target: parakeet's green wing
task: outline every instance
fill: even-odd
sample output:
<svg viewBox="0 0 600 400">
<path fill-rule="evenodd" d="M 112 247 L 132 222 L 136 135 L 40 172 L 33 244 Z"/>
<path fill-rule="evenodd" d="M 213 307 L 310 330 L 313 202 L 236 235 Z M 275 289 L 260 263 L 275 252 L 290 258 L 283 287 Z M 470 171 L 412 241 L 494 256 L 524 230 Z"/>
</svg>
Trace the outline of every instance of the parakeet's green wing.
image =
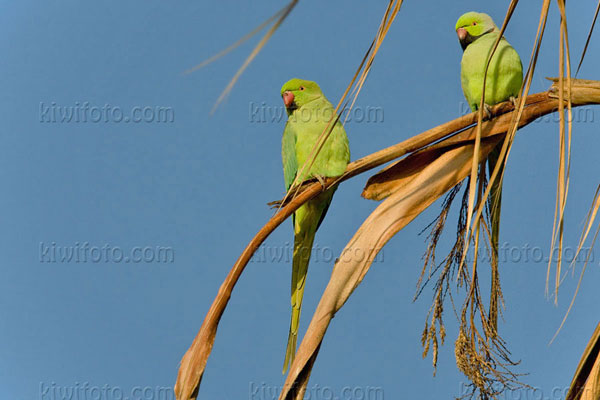
<svg viewBox="0 0 600 400">
<path fill-rule="evenodd" d="M 486 83 L 485 104 L 494 105 L 507 100 L 511 97 L 518 97 L 523 78 L 522 65 L 518 54 L 506 40 L 502 38 L 488 68 Z M 469 45 L 464 52 L 461 63 L 461 81 L 464 94 L 471 109 L 475 112 L 479 105 L 482 93 L 483 83 L 483 76 L 486 62 L 494 43 L 499 33 L 489 33 Z"/>
<path fill-rule="evenodd" d="M 294 129 L 294 125 L 288 122 L 285 127 L 282 140 L 282 155 L 284 179 L 286 190 L 290 190 L 289 189 L 296 176 L 297 170 L 298 169 L 296 157 L 296 151 L 295 147 L 296 143 L 296 133 Z"/>
<path fill-rule="evenodd" d="M 340 122 L 337 122 L 332 131 L 328 143 L 331 143 L 325 150 L 330 152 L 328 162 L 316 172 L 323 176 L 330 177 L 339 176 L 345 172 L 345 168 L 350 158 L 350 154 L 349 145 L 346 132 L 343 126 Z M 322 212 L 321 217 L 317 225 L 317 229 L 319 228 L 324 219 L 330 205 L 332 201 L 329 201 Z M 337 188 L 337 185 L 329 189 L 334 192 Z M 317 158 L 317 166 L 320 166 L 319 160 Z M 331 105 L 332 110 L 335 109 Z"/>
</svg>

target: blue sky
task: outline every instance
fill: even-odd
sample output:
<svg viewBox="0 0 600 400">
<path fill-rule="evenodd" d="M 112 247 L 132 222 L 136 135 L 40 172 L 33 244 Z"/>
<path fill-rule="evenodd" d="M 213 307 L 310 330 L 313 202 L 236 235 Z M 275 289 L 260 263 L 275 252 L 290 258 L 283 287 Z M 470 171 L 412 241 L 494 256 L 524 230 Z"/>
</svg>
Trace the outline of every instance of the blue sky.
<svg viewBox="0 0 600 400">
<path fill-rule="evenodd" d="M 0 15 L 3 87 L 0 104 L 3 114 L 0 178 L 6 191 L 0 198 L 0 244 L 3 274 L 0 284 L 0 397 L 14 399 L 56 399 L 59 388 L 117 387 L 128 396 L 158 397 L 156 388 L 173 386 L 180 359 L 194 337 L 224 277 L 245 245 L 272 214 L 266 203 L 283 195 L 280 142 L 284 121 L 259 123 L 251 119 L 252 105 L 281 106 L 280 85 L 293 76 L 317 81 L 332 103 L 339 99 L 374 35 L 387 2 L 335 1 L 302 1 L 212 117 L 208 112 L 253 45 L 247 44 L 212 65 L 187 76 L 182 72 L 228 46 L 282 6 L 280 1 L 227 0 L 219 2 L 7 2 Z M 592 313 L 597 308 L 600 253 L 592 260 L 571 315 L 554 344 L 548 345 L 565 313 L 579 275 L 567 277 L 556 308 L 544 295 L 546 263 L 525 258 L 524 245 L 548 255 L 554 211 L 558 153 L 558 125 L 547 119 L 524 128 L 517 136 L 505 175 L 501 243 L 517 251 L 503 260 L 501 272 L 506 308 L 500 330 L 528 383 L 552 400 L 568 385 L 580 356 L 597 322 Z M 391 240 L 363 282 L 331 324 L 308 385 L 315 398 L 327 398 L 330 391 L 343 399 L 343 387 L 356 388 L 355 397 L 371 388 L 381 388 L 386 398 L 449 398 L 460 395 L 464 378 L 455 366 L 453 344 L 457 333 L 452 310 L 447 306 L 447 342 L 441 351 L 437 376 L 432 376 L 431 358 L 421 359 L 420 337 L 432 293 L 429 287 L 417 302 L 412 301 L 426 246 L 424 235 L 418 235 L 440 210 L 436 203 Z M 464 11 L 487 11 L 500 25 L 507 2 L 456 2 L 406 2 L 383 45 L 356 106 L 383 108 L 385 120 L 374 123 L 352 122 L 347 127 L 353 160 L 459 116 L 464 100 L 459 81 L 461 50 L 454 32 L 455 21 Z M 290 263 L 254 261 L 245 271 L 224 314 L 200 391 L 200 399 L 267 399 L 284 381 L 281 371 L 288 331 Z M 591 108 L 574 124 L 572 169 L 565 235 L 567 246 L 575 247 L 597 184 L 600 108 Z M 369 173 L 342 184 L 315 241 L 336 256 L 377 204 L 359 197 Z M 536 2 L 521 2 L 505 34 L 527 65 L 540 12 Z M 558 75 L 558 11 L 553 4 L 532 90 L 536 93 L 549 87 L 544 77 Z M 574 64 L 581 54 L 596 1 L 568 2 L 569 30 Z M 309 270 L 301 328 L 303 332 L 329 278 L 332 262 L 326 259 L 313 262 Z M 89 121 L 48 122 L 55 107 L 89 107 Z M 597 80 L 600 63 L 596 33 L 579 76 Z M 271 249 L 289 249 L 293 229 L 285 222 L 264 244 Z M 74 247 L 88 254 L 86 259 L 52 262 L 51 251 Z M 111 117 L 92 123 L 102 108 L 119 109 L 130 122 Z M 171 111 L 171 119 L 160 121 L 158 114 Z M 449 246 L 454 235 L 450 231 L 441 246 Z M 166 248 L 173 257 L 160 259 Z"/>
</svg>

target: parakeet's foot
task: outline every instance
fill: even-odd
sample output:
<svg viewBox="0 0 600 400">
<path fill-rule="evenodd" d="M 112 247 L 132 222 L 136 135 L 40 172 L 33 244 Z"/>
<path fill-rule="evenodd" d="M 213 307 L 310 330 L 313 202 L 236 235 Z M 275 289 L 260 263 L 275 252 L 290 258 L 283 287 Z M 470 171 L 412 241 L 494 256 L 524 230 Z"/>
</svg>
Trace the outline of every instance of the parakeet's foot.
<svg viewBox="0 0 600 400">
<path fill-rule="evenodd" d="M 292 186 L 289 191 L 290 194 L 286 196 L 282 199 L 269 202 L 266 204 L 271 207 L 270 208 L 274 209 L 278 209 L 284 206 L 291 201 L 295 194 L 300 190 L 302 186 L 306 184 L 306 182 L 304 182 L 299 185 Z"/>
<path fill-rule="evenodd" d="M 516 97 L 512 96 L 509 99 L 509 100 L 513 105 L 515 108 L 516 110 L 517 106 L 517 103 L 518 101 Z"/>
<path fill-rule="evenodd" d="M 290 194 L 286 198 L 279 200 L 271 201 L 266 204 L 272 208 L 279 208 L 285 205 L 291 201 L 293 197 L 302 192 L 304 187 L 312 184 L 316 180 L 321 184 L 324 189 L 325 186 L 324 177 L 316 176 L 312 179 L 304 181 L 297 185 L 292 186 L 288 191 Z"/>
<path fill-rule="evenodd" d="M 326 188 L 325 177 L 320 175 L 315 175 L 314 178 L 321 184 L 322 188 L 322 190 L 325 190 Z"/>
<path fill-rule="evenodd" d="M 492 117 L 492 111 L 491 106 L 485 103 L 484 104 L 484 108 L 485 116 L 484 120 L 490 120 Z"/>
<path fill-rule="evenodd" d="M 268 206 L 273 209 L 278 208 L 283 204 L 283 201 L 281 200 L 276 200 L 267 203 Z"/>
</svg>

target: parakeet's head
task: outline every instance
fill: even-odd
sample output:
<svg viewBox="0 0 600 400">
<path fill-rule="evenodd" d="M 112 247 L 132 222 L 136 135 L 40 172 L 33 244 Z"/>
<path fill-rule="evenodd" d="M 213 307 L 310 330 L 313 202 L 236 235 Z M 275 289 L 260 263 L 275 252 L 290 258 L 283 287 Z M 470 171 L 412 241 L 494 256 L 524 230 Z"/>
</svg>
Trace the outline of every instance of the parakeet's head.
<svg viewBox="0 0 600 400">
<path fill-rule="evenodd" d="M 480 37 L 488 33 L 498 31 L 498 29 L 491 17 L 485 13 L 469 12 L 462 15 L 458 20 L 455 27 L 456 32 L 463 50 L 471 43 Z"/>
<path fill-rule="evenodd" d="M 310 102 L 323 96 L 320 88 L 316 82 L 294 78 L 284 84 L 281 89 L 281 94 L 286 108 L 288 112 L 301 107 L 309 102 Z"/>
</svg>

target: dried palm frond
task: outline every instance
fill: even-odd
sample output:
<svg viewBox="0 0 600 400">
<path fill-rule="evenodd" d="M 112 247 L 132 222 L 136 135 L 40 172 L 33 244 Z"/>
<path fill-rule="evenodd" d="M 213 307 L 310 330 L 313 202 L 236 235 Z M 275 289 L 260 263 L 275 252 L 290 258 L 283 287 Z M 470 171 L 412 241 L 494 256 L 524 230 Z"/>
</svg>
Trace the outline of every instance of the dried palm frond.
<svg viewBox="0 0 600 400">
<path fill-rule="evenodd" d="M 597 400 L 600 396 L 600 324 L 598 324 L 589 342 L 584 351 L 571 383 L 570 387 L 565 400 Z"/>
<path fill-rule="evenodd" d="M 261 39 L 232 78 L 215 103 L 211 111 L 212 115 L 218 107 L 231 91 L 238 80 L 246 69 L 264 47 L 293 9 L 297 4 L 299 0 L 291 0 L 289 3 L 250 32 L 234 43 L 210 58 L 195 66 L 185 71 L 186 74 L 193 72 L 217 60 L 230 52 L 257 34 L 272 23 L 273 24 Z"/>
<path fill-rule="evenodd" d="M 551 266 L 553 261 L 553 252 L 555 248 L 555 243 L 558 242 L 557 249 L 556 272 L 554 296 L 556 305 L 558 302 L 558 292 L 560 280 L 562 261 L 562 255 L 564 235 L 564 215 L 565 211 L 569 185 L 571 149 L 572 123 L 572 107 L 570 99 L 571 81 L 571 71 L 569 50 L 565 0 L 557 0 L 561 16 L 559 52 L 559 75 L 558 79 L 559 105 L 559 115 L 560 119 L 559 128 L 559 169 L 557 181 L 557 192 L 555 212 L 546 283 L 546 293 L 548 294 L 549 279 Z M 567 96 L 566 95 L 568 117 L 566 120 L 564 114 L 565 86 L 563 83 L 565 80 L 565 57 L 566 59 L 566 66 Z M 568 134 L 565 133 L 565 128 L 568 124 Z"/>
<path fill-rule="evenodd" d="M 600 11 L 600 0 L 599 0 L 598 5 L 594 14 L 594 16 L 584 47 L 576 72 L 575 76 L 576 78 L 578 74 L 586 54 L 587 50 L 595 25 L 598 15 Z"/>
<path fill-rule="evenodd" d="M 596 218 L 598 212 L 600 208 L 600 184 L 596 190 L 590 209 L 586 218 L 585 227 L 581 235 L 578 246 L 573 259 L 569 268 L 574 268 L 574 265 L 581 252 Z M 600 225 L 599 223 L 587 253 L 585 261 L 574 293 L 569 306 L 561 323 L 551 341 L 551 344 L 562 328 L 573 306 L 584 276 L 586 269 L 600 230 Z"/>
</svg>

